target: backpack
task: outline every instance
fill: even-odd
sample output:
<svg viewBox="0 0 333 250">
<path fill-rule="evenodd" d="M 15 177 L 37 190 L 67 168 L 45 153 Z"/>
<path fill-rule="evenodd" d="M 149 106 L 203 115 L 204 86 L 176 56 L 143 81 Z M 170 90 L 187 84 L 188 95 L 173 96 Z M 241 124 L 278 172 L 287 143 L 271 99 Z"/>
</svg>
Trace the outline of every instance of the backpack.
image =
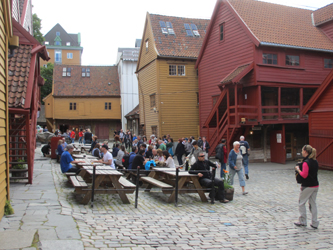
<svg viewBox="0 0 333 250">
<path fill-rule="evenodd" d="M 122 159 L 122 164 L 127 170 L 129 165 L 129 161 L 130 155 L 128 154 L 124 154 L 123 158 Z"/>
<path fill-rule="evenodd" d="M 242 153 L 242 155 L 246 155 L 247 153 L 247 149 L 245 145 L 245 142 L 240 142 L 240 149 Z"/>
<path fill-rule="evenodd" d="M 216 154 L 215 158 L 221 160 L 219 159 L 223 160 L 224 158 L 224 150 L 223 150 L 225 146 L 224 144 L 219 144 L 216 148 Z"/>
</svg>

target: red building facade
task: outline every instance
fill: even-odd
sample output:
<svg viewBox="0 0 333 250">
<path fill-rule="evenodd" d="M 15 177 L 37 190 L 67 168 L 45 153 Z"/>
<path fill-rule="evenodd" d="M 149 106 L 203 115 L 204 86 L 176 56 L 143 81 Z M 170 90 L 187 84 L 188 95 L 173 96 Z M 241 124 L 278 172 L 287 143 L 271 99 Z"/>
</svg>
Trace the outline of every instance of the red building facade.
<svg viewBox="0 0 333 250">
<path fill-rule="evenodd" d="M 226 138 L 230 149 L 233 141 L 239 140 L 239 135 L 245 135 L 250 144 L 252 150 L 250 161 L 269 161 L 283 163 L 287 160 L 292 160 L 300 157 L 301 147 L 308 142 L 308 117 L 301 112 L 315 91 L 330 71 L 333 63 L 333 42 L 332 32 L 333 24 L 324 10 L 331 9 L 333 4 L 313 12 L 308 10 L 251 0 L 246 1 L 234 0 L 218 0 L 216 4 L 196 66 L 199 74 L 199 92 L 200 134 L 206 136 L 211 146 L 211 154 L 222 138 Z"/>
</svg>

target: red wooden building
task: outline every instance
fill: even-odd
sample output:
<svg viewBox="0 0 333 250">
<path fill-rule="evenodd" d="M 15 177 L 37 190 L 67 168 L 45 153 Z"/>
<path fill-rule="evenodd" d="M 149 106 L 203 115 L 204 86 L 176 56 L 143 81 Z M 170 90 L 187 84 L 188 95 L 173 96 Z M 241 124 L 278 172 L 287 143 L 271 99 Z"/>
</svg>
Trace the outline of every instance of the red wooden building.
<svg viewBox="0 0 333 250">
<path fill-rule="evenodd" d="M 44 85 L 44 80 L 40 75 L 40 62 L 39 57 L 45 60 L 49 59 L 47 52 L 46 47 L 42 45 L 19 23 L 12 18 L 13 30 L 13 34 L 19 37 L 19 48 L 15 49 L 9 59 L 8 64 L 8 71 L 9 75 L 8 80 L 8 96 L 9 118 L 9 157 L 10 171 L 12 175 L 11 179 L 28 179 L 28 183 L 32 184 L 33 174 L 34 155 L 36 144 L 36 136 L 37 112 L 40 107 L 40 86 Z M 26 177 L 13 177 L 13 172 L 28 172 Z M 15 169 L 15 165 L 26 165 L 28 169 Z"/>
<path fill-rule="evenodd" d="M 317 159 L 321 168 L 333 170 L 333 125 L 332 127 L 333 121 L 333 69 L 323 82 L 321 86 L 317 90 L 304 108 L 303 113 L 308 114 L 309 126 L 309 144 L 316 148 L 317 152 Z"/>
<path fill-rule="evenodd" d="M 233 141 L 239 140 L 239 136 L 244 134 L 251 147 L 250 161 L 269 161 L 282 163 L 300 157 L 301 147 L 308 142 L 308 118 L 303 113 L 303 109 L 315 91 L 330 71 L 333 65 L 333 43 L 332 4 L 315 11 L 252 0 L 218 0 L 215 7 L 196 65 L 199 75 L 199 92 L 200 134 L 207 137 L 211 147 L 210 154 L 222 138 L 226 138 L 230 149 Z"/>
</svg>

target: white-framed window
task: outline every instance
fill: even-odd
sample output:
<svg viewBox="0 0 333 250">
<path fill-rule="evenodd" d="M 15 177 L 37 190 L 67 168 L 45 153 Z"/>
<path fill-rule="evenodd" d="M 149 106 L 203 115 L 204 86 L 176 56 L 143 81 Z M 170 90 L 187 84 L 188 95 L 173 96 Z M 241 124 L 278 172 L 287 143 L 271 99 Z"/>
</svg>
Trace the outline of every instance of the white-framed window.
<svg viewBox="0 0 333 250">
<path fill-rule="evenodd" d="M 59 50 L 55 50 L 55 62 L 60 63 L 61 63 L 62 59 L 61 61 L 61 51 Z"/>
<path fill-rule="evenodd" d="M 70 42 L 66 42 L 66 46 L 70 46 L 72 44 Z"/>
<path fill-rule="evenodd" d="M 68 77 L 72 76 L 71 75 L 71 68 L 69 67 L 63 67 L 63 69 L 62 76 L 65 77 L 67 76 Z"/>
<path fill-rule="evenodd" d="M 148 52 L 149 47 L 149 43 L 148 38 L 145 42 L 146 48 L 146 52 Z"/>
<path fill-rule="evenodd" d="M 45 45 L 49 45 L 49 41 L 45 41 L 44 43 Z"/>
<path fill-rule="evenodd" d="M 90 77 L 90 68 L 83 68 L 81 69 L 82 75 L 82 77 Z"/>
<path fill-rule="evenodd" d="M 183 76 L 187 75 L 185 73 L 185 65 L 169 65 L 169 75 L 172 76 Z"/>
<path fill-rule="evenodd" d="M 73 59 L 73 53 L 67 53 L 67 59 Z"/>
</svg>

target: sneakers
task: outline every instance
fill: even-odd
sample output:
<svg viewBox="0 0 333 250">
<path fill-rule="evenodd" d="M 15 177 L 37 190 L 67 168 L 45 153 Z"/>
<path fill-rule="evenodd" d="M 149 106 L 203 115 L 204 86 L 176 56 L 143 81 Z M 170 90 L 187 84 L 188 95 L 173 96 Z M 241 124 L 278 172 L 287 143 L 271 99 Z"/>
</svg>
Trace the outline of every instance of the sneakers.
<svg viewBox="0 0 333 250">
<path fill-rule="evenodd" d="M 248 194 L 248 192 L 244 192 L 241 194 L 246 195 Z"/>
<path fill-rule="evenodd" d="M 314 229 L 318 229 L 319 228 L 312 225 L 309 225 Z"/>
<path fill-rule="evenodd" d="M 293 224 L 299 227 L 304 227 L 307 226 L 298 222 L 296 222 Z M 312 225 L 311 224 L 311 226 L 312 226 Z"/>
<path fill-rule="evenodd" d="M 249 175 L 247 174 L 245 174 L 246 179 L 248 180 L 249 179 Z"/>
</svg>

